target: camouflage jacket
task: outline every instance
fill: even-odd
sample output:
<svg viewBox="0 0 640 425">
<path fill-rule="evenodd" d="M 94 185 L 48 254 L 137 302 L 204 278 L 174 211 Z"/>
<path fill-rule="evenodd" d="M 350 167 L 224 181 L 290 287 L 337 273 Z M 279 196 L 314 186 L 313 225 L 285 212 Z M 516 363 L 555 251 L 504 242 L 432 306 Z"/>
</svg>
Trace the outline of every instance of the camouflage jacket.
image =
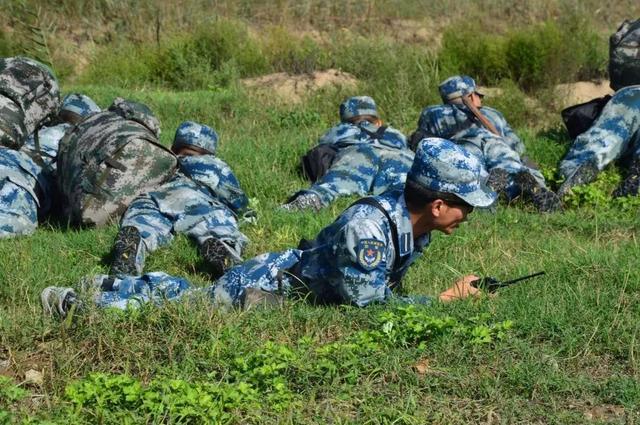
<svg viewBox="0 0 640 425">
<path fill-rule="evenodd" d="M 463 141 L 475 144 L 482 150 L 481 145 L 485 137 L 496 137 L 479 123 L 474 115 L 464 105 L 450 104 L 429 106 L 423 110 L 418 121 L 418 129 L 422 131 L 425 137 L 437 137 L 457 141 Z M 479 109 L 482 113 L 496 128 L 503 138 L 506 144 L 520 155 L 524 152 L 524 145 L 511 128 L 502 114 L 496 110 L 486 106 Z"/>
<path fill-rule="evenodd" d="M 35 162 L 27 153 L 0 146 L 0 180 L 7 179 L 13 183 L 27 191 L 33 198 L 41 211 L 47 211 L 50 205 L 50 195 L 51 191 L 50 180 L 46 175 L 42 167 Z"/>
<path fill-rule="evenodd" d="M 228 164 L 213 155 L 201 155 L 197 156 L 179 156 L 179 170 L 173 178 L 158 189 L 148 194 L 160 205 L 163 211 L 176 211 L 184 208 L 187 204 L 194 206 L 198 204 L 207 203 L 214 199 L 223 203 L 237 214 L 246 208 L 249 200 L 241 189 L 238 181 Z"/>
<path fill-rule="evenodd" d="M 408 147 L 406 138 L 402 133 L 395 129 L 387 126 L 382 134 L 378 134 L 379 127 L 367 121 L 363 121 L 359 124 L 341 123 L 327 131 L 324 135 L 319 138 L 318 144 L 331 144 L 340 148 L 352 145 L 365 143 L 390 148 L 403 149 Z"/>
</svg>

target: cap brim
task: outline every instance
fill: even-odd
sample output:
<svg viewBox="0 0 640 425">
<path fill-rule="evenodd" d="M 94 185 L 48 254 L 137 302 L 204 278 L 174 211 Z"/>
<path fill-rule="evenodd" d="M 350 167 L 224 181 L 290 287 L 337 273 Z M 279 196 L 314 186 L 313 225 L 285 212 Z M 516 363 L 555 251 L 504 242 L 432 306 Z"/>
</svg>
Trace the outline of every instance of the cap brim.
<svg viewBox="0 0 640 425">
<path fill-rule="evenodd" d="M 478 96 L 483 97 L 485 97 L 485 94 L 477 90 L 475 92 Z"/>
<path fill-rule="evenodd" d="M 476 191 L 462 195 L 460 194 L 455 194 L 460 198 L 470 205 L 474 207 L 480 208 L 484 208 L 489 207 L 495 203 L 497 199 L 497 194 L 487 186 L 483 184 Z"/>
</svg>

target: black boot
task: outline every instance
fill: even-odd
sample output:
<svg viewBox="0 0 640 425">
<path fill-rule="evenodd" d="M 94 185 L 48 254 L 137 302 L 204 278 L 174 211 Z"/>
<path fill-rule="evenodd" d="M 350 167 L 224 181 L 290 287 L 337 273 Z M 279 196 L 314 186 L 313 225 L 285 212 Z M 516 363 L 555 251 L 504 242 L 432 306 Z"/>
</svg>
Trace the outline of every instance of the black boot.
<svg viewBox="0 0 640 425">
<path fill-rule="evenodd" d="M 200 246 L 201 254 L 207 263 L 211 265 L 213 278 L 216 279 L 223 275 L 229 268 L 233 266 L 235 262 L 228 249 L 219 239 L 213 238 L 209 238 Z"/>
<path fill-rule="evenodd" d="M 553 212 L 561 210 L 562 206 L 561 199 L 554 193 L 541 185 L 529 171 L 521 171 L 515 175 L 515 182 L 519 187 L 524 198 L 531 201 L 538 211 L 542 213 Z"/>
<path fill-rule="evenodd" d="M 570 192 L 572 187 L 587 184 L 593 182 L 596 178 L 599 171 L 595 163 L 588 161 L 588 162 L 581 164 L 561 185 L 558 189 L 557 194 L 561 199 Z"/>
<path fill-rule="evenodd" d="M 126 226 L 121 228 L 116 238 L 114 245 L 114 260 L 111 267 L 111 275 L 137 275 L 136 264 L 136 257 L 141 240 L 141 237 L 138 229 L 132 226 Z"/>
<path fill-rule="evenodd" d="M 613 193 L 613 197 L 636 196 L 640 194 L 640 157 L 633 158 L 633 160 L 628 170 L 627 175 L 617 188 Z"/>
<path fill-rule="evenodd" d="M 291 212 L 296 211 L 309 210 L 318 211 L 323 208 L 322 202 L 319 196 L 313 193 L 303 193 L 289 199 L 286 203 L 280 206 L 281 209 Z"/>
<path fill-rule="evenodd" d="M 506 195 L 506 190 L 510 183 L 510 175 L 505 169 L 495 168 L 490 171 L 486 184 L 500 196 L 505 197 Z"/>
</svg>

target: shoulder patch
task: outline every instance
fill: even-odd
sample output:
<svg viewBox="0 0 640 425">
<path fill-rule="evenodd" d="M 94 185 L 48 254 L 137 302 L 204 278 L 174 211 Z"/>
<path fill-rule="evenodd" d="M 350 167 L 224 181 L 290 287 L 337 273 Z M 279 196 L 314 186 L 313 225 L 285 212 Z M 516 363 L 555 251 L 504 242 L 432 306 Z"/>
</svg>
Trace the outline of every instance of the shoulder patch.
<svg viewBox="0 0 640 425">
<path fill-rule="evenodd" d="M 386 246 L 384 242 L 374 239 L 364 239 L 359 242 L 357 252 L 357 263 L 366 270 L 373 270 L 382 262 L 385 248 Z"/>
</svg>

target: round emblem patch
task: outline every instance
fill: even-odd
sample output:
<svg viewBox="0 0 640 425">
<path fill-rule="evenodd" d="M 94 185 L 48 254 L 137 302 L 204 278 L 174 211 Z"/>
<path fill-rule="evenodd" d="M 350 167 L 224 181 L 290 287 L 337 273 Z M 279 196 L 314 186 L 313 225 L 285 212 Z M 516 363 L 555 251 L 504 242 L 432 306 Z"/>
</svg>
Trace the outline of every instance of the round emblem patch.
<svg viewBox="0 0 640 425">
<path fill-rule="evenodd" d="M 364 239 L 359 242 L 357 254 L 358 262 L 365 270 L 372 270 L 380 264 L 383 258 L 383 253 L 385 248 L 385 244 L 379 240 L 371 239 Z"/>
</svg>

